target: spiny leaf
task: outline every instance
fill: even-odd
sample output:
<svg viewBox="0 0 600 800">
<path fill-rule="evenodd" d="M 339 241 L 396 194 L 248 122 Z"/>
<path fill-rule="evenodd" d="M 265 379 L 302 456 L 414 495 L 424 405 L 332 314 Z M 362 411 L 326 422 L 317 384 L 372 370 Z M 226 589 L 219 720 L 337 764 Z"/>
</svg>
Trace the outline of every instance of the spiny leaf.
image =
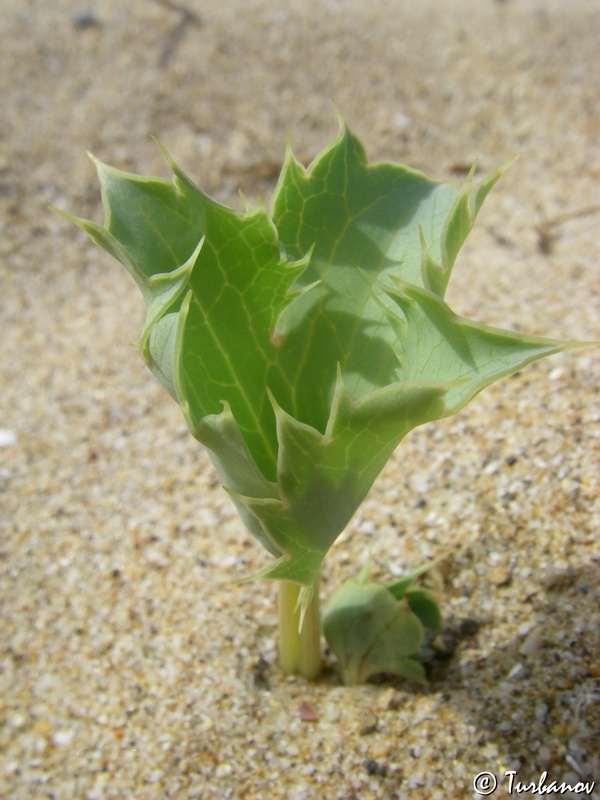
<svg viewBox="0 0 600 800">
<path fill-rule="evenodd" d="M 458 253 L 500 171 L 475 185 L 471 174 L 461 191 L 396 163 L 369 164 L 361 144 L 342 122 L 337 138 L 304 170 L 289 149 L 269 214 L 261 203 L 240 213 L 211 199 L 191 181 L 160 146 L 174 174 L 173 181 L 132 175 L 97 162 L 105 211 L 105 226 L 67 215 L 129 270 L 142 292 L 148 310 L 139 346 L 150 368 L 181 406 L 190 430 L 205 447 L 248 528 L 276 559 L 261 574 L 312 586 L 324 556 L 355 511 L 396 445 L 413 427 L 455 412 L 488 384 L 542 357 L 577 345 L 495 329 L 456 316 L 442 300 Z"/>
<path fill-rule="evenodd" d="M 582 345 L 508 331 L 481 324 L 458 316 L 434 293 L 396 279 L 397 289 L 386 292 L 396 305 L 396 310 L 386 309 L 388 319 L 397 336 L 396 344 L 402 364 L 400 371 L 403 381 L 453 381 L 444 397 L 445 415 L 454 414 L 491 382 L 514 372 L 539 358 Z"/>
</svg>

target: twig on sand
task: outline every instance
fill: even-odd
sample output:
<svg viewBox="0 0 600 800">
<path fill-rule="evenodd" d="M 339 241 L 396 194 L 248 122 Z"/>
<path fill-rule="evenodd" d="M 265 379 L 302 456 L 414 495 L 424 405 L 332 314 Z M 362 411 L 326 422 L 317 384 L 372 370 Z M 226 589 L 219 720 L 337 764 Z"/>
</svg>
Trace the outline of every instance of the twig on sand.
<svg viewBox="0 0 600 800">
<path fill-rule="evenodd" d="M 188 26 L 192 24 L 201 25 L 202 21 L 198 14 L 183 5 L 172 0 L 154 0 L 159 4 L 180 14 L 181 17 L 179 21 L 166 37 L 163 46 L 158 62 L 161 67 L 166 66 L 172 57 Z"/>
</svg>

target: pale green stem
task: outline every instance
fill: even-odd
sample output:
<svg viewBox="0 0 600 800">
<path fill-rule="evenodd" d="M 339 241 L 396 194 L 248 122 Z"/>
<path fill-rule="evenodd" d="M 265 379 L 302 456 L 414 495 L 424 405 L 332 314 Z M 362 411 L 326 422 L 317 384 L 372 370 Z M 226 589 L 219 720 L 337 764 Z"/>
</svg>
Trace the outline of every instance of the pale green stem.
<svg viewBox="0 0 600 800">
<path fill-rule="evenodd" d="M 288 581 L 279 580 L 279 647 L 280 665 L 284 673 L 290 675 L 297 674 L 309 680 L 317 678 L 321 671 L 321 630 L 319 588 L 319 579 L 315 582 L 313 595 L 304 615 L 303 623 L 300 630 L 300 609 L 297 605 L 301 586 Z"/>
</svg>

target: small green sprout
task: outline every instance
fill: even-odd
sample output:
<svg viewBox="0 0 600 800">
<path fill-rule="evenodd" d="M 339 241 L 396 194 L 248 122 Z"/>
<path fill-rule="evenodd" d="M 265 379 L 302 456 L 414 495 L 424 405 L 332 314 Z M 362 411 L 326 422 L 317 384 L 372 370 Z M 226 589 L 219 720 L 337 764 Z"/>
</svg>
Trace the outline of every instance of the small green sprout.
<svg viewBox="0 0 600 800">
<path fill-rule="evenodd" d="M 180 406 L 191 433 L 204 446 L 245 525 L 275 559 L 257 576 L 280 580 L 280 656 L 284 671 L 314 678 L 320 671 L 319 576 L 324 556 L 346 526 L 401 439 L 417 425 L 454 414 L 486 386 L 540 358 L 580 345 L 497 329 L 455 315 L 443 299 L 455 260 L 487 195 L 500 176 L 501 170 L 474 185 L 472 173 L 461 190 L 396 163 L 368 164 L 362 144 L 342 122 L 336 139 L 305 170 L 289 148 L 269 212 L 261 202 L 240 212 L 210 199 L 162 150 L 174 176 L 172 181 L 129 174 L 96 161 L 105 212 L 105 225 L 66 215 L 127 268 L 140 289 L 148 309 L 139 348 L 150 369 Z"/>
<path fill-rule="evenodd" d="M 418 659 L 424 646 L 426 630 L 435 631 L 441 627 L 441 614 L 435 597 L 425 588 L 412 586 L 414 580 L 427 569 L 422 567 L 386 585 L 378 584 L 370 580 L 370 564 L 356 578 L 346 581 L 334 594 L 323 615 L 323 630 L 326 639 L 337 660 L 345 684 L 363 683 L 378 673 L 395 674 L 420 683 L 426 683 L 425 671 Z"/>
</svg>

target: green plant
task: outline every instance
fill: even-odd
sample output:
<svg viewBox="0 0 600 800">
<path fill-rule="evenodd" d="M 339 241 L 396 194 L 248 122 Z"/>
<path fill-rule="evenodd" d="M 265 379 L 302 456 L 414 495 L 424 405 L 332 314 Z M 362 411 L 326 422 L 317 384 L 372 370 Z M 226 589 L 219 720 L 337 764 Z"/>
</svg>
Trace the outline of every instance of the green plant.
<svg viewBox="0 0 600 800">
<path fill-rule="evenodd" d="M 336 657 L 345 684 L 363 683 L 378 673 L 396 674 L 421 683 L 426 683 L 425 671 L 419 660 L 424 647 L 426 631 L 437 631 L 441 625 L 441 616 L 437 600 L 427 589 L 413 586 L 414 580 L 428 568 L 422 567 L 386 585 L 370 581 L 370 564 L 354 579 L 348 580 L 334 593 L 323 615 L 323 630 L 328 643 Z"/>
<path fill-rule="evenodd" d="M 368 164 L 360 141 L 341 122 L 338 136 L 305 171 L 289 148 L 269 213 L 261 202 L 240 212 L 216 202 L 199 189 L 162 149 L 175 177 L 171 181 L 126 173 L 96 161 L 105 211 L 105 226 L 67 215 L 127 268 L 142 292 L 148 312 L 139 347 L 148 366 L 182 409 L 191 433 L 203 444 L 247 528 L 275 559 L 257 576 L 281 580 L 280 607 L 281 659 L 284 670 L 314 677 L 320 668 L 318 579 L 323 558 L 354 513 L 398 443 L 414 426 L 455 413 L 488 384 L 542 357 L 579 345 L 500 330 L 455 315 L 443 300 L 455 259 L 500 171 L 473 185 L 472 173 L 461 190 L 395 163 Z"/>
</svg>

